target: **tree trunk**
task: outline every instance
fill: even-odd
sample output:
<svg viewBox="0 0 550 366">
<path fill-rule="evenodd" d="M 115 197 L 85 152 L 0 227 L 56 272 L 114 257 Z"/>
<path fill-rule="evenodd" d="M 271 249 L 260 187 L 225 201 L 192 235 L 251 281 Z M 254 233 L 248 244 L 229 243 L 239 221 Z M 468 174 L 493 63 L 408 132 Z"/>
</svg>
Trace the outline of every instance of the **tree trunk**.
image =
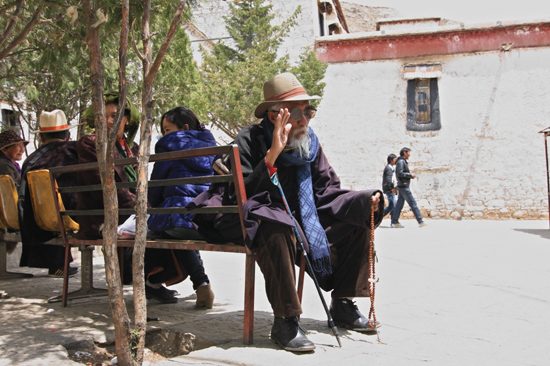
<svg viewBox="0 0 550 366">
<path fill-rule="evenodd" d="M 99 34 L 99 28 L 91 26 L 94 22 L 92 17 L 96 9 L 92 8 L 91 0 L 86 0 L 84 4 L 87 24 L 87 40 L 91 66 L 92 102 L 94 109 L 94 118 L 96 134 L 96 148 L 103 191 L 103 196 L 105 212 L 103 232 L 103 248 L 105 260 L 106 279 L 109 295 L 109 301 L 114 323 L 116 342 L 115 346 L 119 364 L 128 366 L 133 364 L 130 345 L 130 332 L 129 319 L 124 300 L 116 247 L 116 231 L 118 224 L 118 203 L 116 186 L 114 176 L 114 156 L 113 151 L 116 134 L 111 133 L 107 140 L 107 132 L 100 47 Z M 119 111 L 111 132 L 118 130 L 122 115 Z"/>
<path fill-rule="evenodd" d="M 136 231 L 133 257 L 134 261 L 133 273 L 134 277 L 134 296 L 135 324 L 138 335 L 138 344 L 136 358 L 140 364 L 143 360 L 143 352 L 145 344 L 146 318 L 146 311 L 144 291 L 144 276 L 143 261 L 146 245 L 147 223 L 146 218 L 148 185 L 147 187 L 149 155 L 153 120 L 152 114 L 154 103 L 152 97 L 153 81 L 168 47 L 174 35 L 176 28 L 180 22 L 186 1 L 180 0 L 175 13 L 169 30 L 153 64 L 150 35 L 150 24 L 151 0 L 144 0 L 144 11 L 142 19 L 143 26 L 142 31 L 143 55 L 142 57 L 143 71 L 142 106 L 142 116 L 140 138 L 140 147 L 137 177 L 138 175 L 136 207 Z M 139 280 L 139 289 L 136 280 L 137 275 L 141 276 Z"/>
</svg>

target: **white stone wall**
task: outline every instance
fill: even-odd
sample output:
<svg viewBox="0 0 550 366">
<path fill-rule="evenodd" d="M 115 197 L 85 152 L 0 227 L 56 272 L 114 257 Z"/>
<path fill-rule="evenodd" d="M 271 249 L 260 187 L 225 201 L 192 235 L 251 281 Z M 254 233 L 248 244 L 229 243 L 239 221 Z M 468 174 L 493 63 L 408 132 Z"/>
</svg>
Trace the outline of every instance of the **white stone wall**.
<svg viewBox="0 0 550 366">
<path fill-rule="evenodd" d="M 330 161 L 341 178 L 343 186 L 354 189 L 380 188 L 382 171 L 389 153 L 398 154 L 403 145 L 411 148 L 410 169 L 419 176 L 412 183 L 411 188 L 424 215 L 435 218 L 523 218 L 536 219 L 548 217 L 544 139 L 538 132 L 550 124 L 550 49 L 513 49 L 509 52 L 476 54 L 357 63 L 332 64 L 328 67 L 325 80 L 327 87 L 316 118 L 312 124 Z M 410 132 L 406 130 L 406 81 L 403 77 L 403 63 L 424 63 L 429 61 L 440 62 L 443 67 L 443 75 L 439 80 L 439 95 L 442 127 L 440 131 L 426 132 Z"/>
</svg>

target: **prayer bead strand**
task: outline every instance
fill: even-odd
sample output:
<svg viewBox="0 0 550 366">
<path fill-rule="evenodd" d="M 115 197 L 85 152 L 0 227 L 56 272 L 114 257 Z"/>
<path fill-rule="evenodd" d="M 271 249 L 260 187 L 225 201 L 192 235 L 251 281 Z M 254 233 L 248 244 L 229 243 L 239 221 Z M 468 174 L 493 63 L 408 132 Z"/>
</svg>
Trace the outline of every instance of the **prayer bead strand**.
<svg viewBox="0 0 550 366">
<path fill-rule="evenodd" d="M 377 280 L 375 270 L 375 260 L 376 256 L 374 248 L 374 229 L 375 231 L 374 222 L 374 213 L 377 208 L 373 207 L 371 208 L 370 229 L 370 236 L 369 255 L 371 272 L 369 282 L 370 295 L 371 305 L 368 318 L 370 323 L 372 317 L 372 323 L 376 331 L 378 342 L 380 342 L 380 337 L 378 329 L 375 311 L 374 300 L 375 302 L 375 289 Z"/>
</svg>

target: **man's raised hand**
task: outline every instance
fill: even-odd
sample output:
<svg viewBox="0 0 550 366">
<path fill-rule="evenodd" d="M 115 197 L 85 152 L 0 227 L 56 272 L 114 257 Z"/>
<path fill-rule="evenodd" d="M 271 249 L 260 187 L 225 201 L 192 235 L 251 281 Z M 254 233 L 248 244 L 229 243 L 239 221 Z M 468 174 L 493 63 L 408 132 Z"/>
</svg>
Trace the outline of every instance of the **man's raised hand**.
<svg viewBox="0 0 550 366">
<path fill-rule="evenodd" d="M 274 123 L 274 127 L 273 138 L 271 146 L 266 155 L 266 162 L 272 166 L 274 166 L 277 158 L 286 146 L 289 136 L 290 131 L 292 126 L 289 123 L 290 113 L 287 108 L 285 108 L 280 110 Z"/>
</svg>

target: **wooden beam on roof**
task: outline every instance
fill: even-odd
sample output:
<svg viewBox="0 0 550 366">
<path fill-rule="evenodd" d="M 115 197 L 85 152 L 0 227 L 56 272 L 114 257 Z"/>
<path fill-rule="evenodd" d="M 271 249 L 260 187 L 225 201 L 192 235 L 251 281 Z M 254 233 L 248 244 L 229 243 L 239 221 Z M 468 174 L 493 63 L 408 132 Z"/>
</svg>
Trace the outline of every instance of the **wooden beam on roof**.
<svg viewBox="0 0 550 366">
<path fill-rule="evenodd" d="M 350 33 L 348 28 L 344 14 L 344 13 L 340 4 L 339 0 L 333 0 L 333 3 L 335 7 L 339 21 L 344 29 L 347 33 Z"/>
<path fill-rule="evenodd" d="M 489 26 L 477 26 L 465 28 L 438 28 L 420 31 L 386 33 L 382 32 L 354 33 L 327 37 L 321 37 L 315 40 L 315 45 L 318 57 L 323 62 L 335 63 L 346 62 L 358 62 L 391 59 L 398 59 L 439 55 L 465 54 L 479 52 L 503 52 L 510 45 L 514 48 L 546 47 L 550 46 L 550 22 L 545 21 Z"/>
</svg>

